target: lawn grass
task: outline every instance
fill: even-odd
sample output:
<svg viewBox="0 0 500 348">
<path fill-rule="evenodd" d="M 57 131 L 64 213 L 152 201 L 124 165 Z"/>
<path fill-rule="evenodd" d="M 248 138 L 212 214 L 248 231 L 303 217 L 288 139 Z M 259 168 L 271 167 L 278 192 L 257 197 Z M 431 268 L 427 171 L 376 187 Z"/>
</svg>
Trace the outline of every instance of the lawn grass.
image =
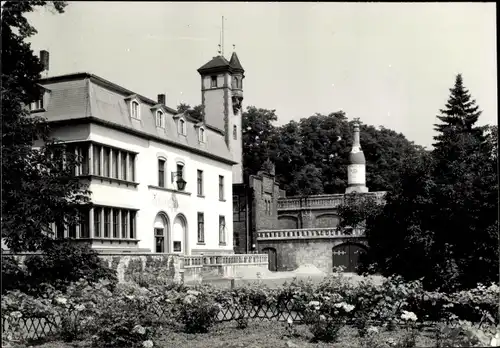
<svg viewBox="0 0 500 348">
<path fill-rule="evenodd" d="M 306 325 L 294 325 L 296 330 L 294 337 L 287 336 L 286 323 L 271 321 L 250 321 L 248 327 L 244 329 L 237 328 L 237 323 L 233 321 L 225 323 L 218 324 L 205 334 L 188 334 L 165 329 L 155 340 L 155 347 L 166 348 L 273 348 L 289 347 L 320 348 L 351 348 L 362 347 L 356 329 L 349 327 L 342 328 L 338 340 L 333 343 L 311 343 L 312 337 Z M 49 342 L 35 347 L 44 348 L 58 348 L 69 347 L 90 348 L 90 342 L 75 342 L 71 343 L 57 342 Z M 435 343 L 431 333 L 424 331 L 420 331 L 416 343 L 416 347 L 434 347 Z M 404 335 L 404 329 L 397 329 L 393 331 L 380 331 L 381 342 L 390 337 L 397 340 Z"/>
</svg>

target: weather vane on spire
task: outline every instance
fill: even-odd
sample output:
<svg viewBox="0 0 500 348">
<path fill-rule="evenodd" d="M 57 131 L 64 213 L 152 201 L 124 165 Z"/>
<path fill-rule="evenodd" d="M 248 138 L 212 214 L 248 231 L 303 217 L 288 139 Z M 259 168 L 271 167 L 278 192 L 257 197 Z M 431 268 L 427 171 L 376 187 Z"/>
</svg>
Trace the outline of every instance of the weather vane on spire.
<svg viewBox="0 0 500 348">
<path fill-rule="evenodd" d="M 235 49 L 236 45 L 234 43 L 233 45 L 233 51 L 235 51 Z"/>
</svg>

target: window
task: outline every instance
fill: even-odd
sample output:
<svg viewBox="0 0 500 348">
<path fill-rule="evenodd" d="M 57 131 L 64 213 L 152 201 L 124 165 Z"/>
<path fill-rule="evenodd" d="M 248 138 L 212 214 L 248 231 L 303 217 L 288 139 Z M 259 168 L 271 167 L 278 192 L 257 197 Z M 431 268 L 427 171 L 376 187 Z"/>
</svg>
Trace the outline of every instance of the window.
<svg viewBox="0 0 500 348">
<path fill-rule="evenodd" d="M 237 140 L 237 126 L 235 125 L 233 125 L 233 139 L 236 140 Z"/>
<path fill-rule="evenodd" d="M 127 220 L 128 218 L 128 212 L 126 211 L 122 211 L 121 216 L 121 222 L 122 234 L 122 238 L 127 238 L 128 236 L 127 226 L 128 226 Z"/>
<path fill-rule="evenodd" d="M 219 175 L 219 200 L 222 201 L 224 200 L 224 177 Z"/>
<path fill-rule="evenodd" d="M 119 238 L 119 210 L 113 210 L 113 238 Z"/>
<path fill-rule="evenodd" d="M 79 238 L 88 238 L 90 237 L 89 224 L 89 212 L 88 210 L 82 212 L 80 218 L 80 233 Z"/>
<path fill-rule="evenodd" d="M 56 225 L 56 238 L 59 239 L 64 239 L 65 235 L 65 229 L 64 224 L 60 223 Z"/>
<path fill-rule="evenodd" d="M 94 208 L 94 236 L 97 237 L 101 237 L 101 215 L 102 209 L 100 208 Z"/>
<path fill-rule="evenodd" d="M 211 76 L 211 88 L 216 88 L 217 86 L 217 76 Z"/>
<path fill-rule="evenodd" d="M 30 111 L 34 111 L 39 110 L 44 108 L 43 97 L 43 95 L 39 100 L 33 101 L 35 102 L 30 103 L 29 107 Z"/>
<path fill-rule="evenodd" d="M 226 241 L 225 240 L 225 228 L 226 226 L 225 221 L 225 217 L 221 215 L 219 217 L 219 244 L 221 245 L 225 245 Z"/>
<path fill-rule="evenodd" d="M 162 110 L 161 112 L 159 109 L 156 113 L 156 126 L 162 128 L 164 128 L 164 123 L 163 119 L 164 119 Z"/>
<path fill-rule="evenodd" d="M 127 180 L 127 175 L 126 171 L 127 167 L 126 162 L 127 157 L 127 153 L 123 152 L 121 152 L 121 172 L 120 179 L 125 180 Z"/>
<path fill-rule="evenodd" d="M 173 244 L 173 251 L 176 252 L 181 252 L 182 250 L 181 241 L 174 241 Z"/>
<path fill-rule="evenodd" d="M 101 168 L 100 161 L 101 147 L 97 145 L 94 145 L 93 148 L 93 166 L 94 164 L 93 173 L 95 175 L 101 175 Z"/>
<path fill-rule="evenodd" d="M 111 212 L 109 208 L 105 208 L 104 211 L 104 238 L 109 238 L 110 236 L 110 216 Z"/>
<path fill-rule="evenodd" d="M 240 203 L 240 197 L 237 195 L 233 195 L 233 221 L 239 222 L 240 221 L 245 221 L 241 218 L 245 215 L 241 213 L 241 209 L 240 204 L 243 205 L 243 202 Z"/>
<path fill-rule="evenodd" d="M 203 144 L 204 140 L 205 134 L 204 136 L 205 130 L 203 128 L 199 128 L 199 134 L 198 132 L 199 138 L 199 142 L 202 142 Z"/>
<path fill-rule="evenodd" d="M 129 154 L 128 173 L 128 180 L 130 181 L 134 181 L 135 179 L 135 170 L 134 172 L 135 164 L 135 154 Z"/>
<path fill-rule="evenodd" d="M 130 220 L 130 228 L 129 226 L 130 232 L 130 238 L 133 239 L 135 238 L 135 214 L 137 214 L 133 211 L 132 210 L 129 214 Z"/>
<path fill-rule="evenodd" d="M 159 159 L 158 162 L 158 186 L 161 187 L 165 187 L 165 161 L 161 159 Z"/>
<path fill-rule="evenodd" d="M 104 156 L 103 161 L 103 176 L 108 177 L 110 176 L 109 170 L 110 162 L 110 150 L 109 148 L 105 148 L 103 151 Z"/>
<path fill-rule="evenodd" d="M 138 119 L 140 118 L 139 109 L 139 103 L 135 101 L 132 101 L 131 106 L 131 113 L 132 117 Z"/>
<path fill-rule="evenodd" d="M 235 247 L 239 247 L 239 245 L 240 245 L 237 231 L 233 231 L 233 246 Z"/>
<path fill-rule="evenodd" d="M 179 134 L 184 135 L 186 135 L 186 128 L 185 121 L 183 119 L 179 119 L 179 128 L 178 130 Z"/>
<path fill-rule="evenodd" d="M 80 171 L 81 175 L 88 175 L 89 173 L 89 144 L 82 146 L 78 146 L 77 150 L 80 161 Z"/>
<path fill-rule="evenodd" d="M 118 179 L 119 166 L 118 163 L 119 151 L 115 150 L 114 150 L 112 154 L 112 177 Z"/>
<path fill-rule="evenodd" d="M 156 253 L 164 253 L 165 251 L 164 228 L 156 228 L 154 229 L 155 237 L 155 249 Z"/>
<path fill-rule="evenodd" d="M 197 192 L 198 196 L 203 196 L 203 171 L 201 170 L 197 170 Z"/>
<path fill-rule="evenodd" d="M 198 243 L 204 243 L 204 213 L 200 212 L 198 212 Z"/>
<path fill-rule="evenodd" d="M 74 239 L 76 239 L 76 227 L 78 227 L 74 224 L 68 227 L 68 237 Z"/>
</svg>

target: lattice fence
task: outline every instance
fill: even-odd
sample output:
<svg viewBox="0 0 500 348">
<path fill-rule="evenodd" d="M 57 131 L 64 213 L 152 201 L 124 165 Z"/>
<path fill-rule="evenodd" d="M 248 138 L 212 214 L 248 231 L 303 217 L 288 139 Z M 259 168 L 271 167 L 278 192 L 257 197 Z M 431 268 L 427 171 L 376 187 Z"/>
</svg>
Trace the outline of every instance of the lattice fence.
<svg viewBox="0 0 500 348">
<path fill-rule="evenodd" d="M 264 304 L 255 306 L 223 305 L 217 316 L 217 322 L 226 322 L 243 318 L 258 320 L 263 320 L 286 321 L 290 318 L 295 322 L 301 322 L 303 318 L 301 313 L 293 310 L 293 301 L 285 302 L 278 306 Z M 43 317 L 39 318 L 24 318 L 2 317 L 2 335 L 15 325 L 18 329 L 19 336 L 13 339 L 28 340 L 36 340 L 52 336 L 57 334 L 61 325 L 61 319 L 56 317 L 48 318 Z M 150 309 L 160 320 L 168 318 L 171 313 L 167 313 L 171 308 L 152 302 Z M 72 317 L 76 320 L 76 312 Z"/>
</svg>

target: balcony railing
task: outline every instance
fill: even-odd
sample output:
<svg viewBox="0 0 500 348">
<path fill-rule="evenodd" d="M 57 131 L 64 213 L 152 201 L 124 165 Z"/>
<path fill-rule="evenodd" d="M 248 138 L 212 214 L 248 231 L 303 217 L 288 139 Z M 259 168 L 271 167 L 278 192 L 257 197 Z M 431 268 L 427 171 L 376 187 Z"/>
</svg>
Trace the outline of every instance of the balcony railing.
<svg viewBox="0 0 500 348">
<path fill-rule="evenodd" d="M 201 255 L 183 256 L 184 268 L 194 267 L 211 266 L 216 266 L 246 264 L 262 265 L 263 264 L 268 265 L 268 254 L 241 254 L 239 255 L 209 255 L 205 256 Z"/>
<path fill-rule="evenodd" d="M 334 208 L 338 206 L 342 203 L 344 199 L 344 195 L 315 195 L 317 196 L 312 196 L 300 198 L 295 197 L 280 199 L 278 201 L 278 210 L 291 210 L 305 208 Z"/>
<path fill-rule="evenodd" d="M 303 197 L 296 197 L 282 198 L 278 200 L 278 210 L 293 210 L 304 209 L 327 208 L 335 208 L 342 204 L 344 200 L 344 194 L 335 194 L 331 195 L 318 195 Z M 380 204 L 383 200 L 384 196 L 386 192 L 372 192 L 367 194 L 375 197 Z"/>
<path fill-rule="evenodd" d="M 353 229 L 351 233 L 347 233 L 340 231 L 335 228 L 312 228 L 310 229 L 294 229 L 272 230 L 262 230 L 257 232 L 257 240 L 261 241 L 266 240 L 280 240 L 303 239 L 327 239 L 334 238 L 357 237 L 364 237 L 364 229 Z"/>
</svg>

